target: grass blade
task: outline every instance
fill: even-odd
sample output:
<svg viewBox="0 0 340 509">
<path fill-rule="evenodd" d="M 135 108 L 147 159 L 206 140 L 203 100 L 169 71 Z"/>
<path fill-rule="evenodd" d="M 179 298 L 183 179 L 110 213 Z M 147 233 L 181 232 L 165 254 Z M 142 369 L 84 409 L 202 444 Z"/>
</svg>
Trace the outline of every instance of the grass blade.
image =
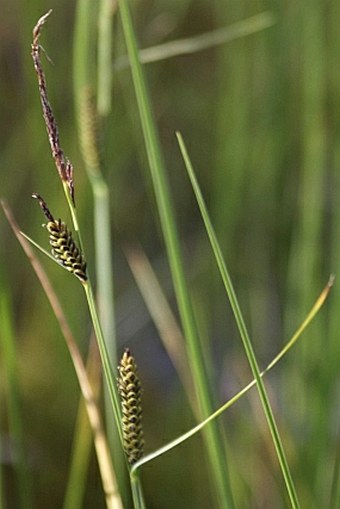
<svg viewBox="0 0 340 509">
<path fill-rule="evenodd" d="M 63 503 L 63 509 L 82 509 L 84 502 L 84 497 L 86 488 L 88 468 L 90 461 L 92 446 L 92 431 L 90 427 L 86 413 L 86 409 L 82 399 L 80 400 L 78 408 L 72 447 L 71 458 L 71 462 Z"/>
<path fill-rule="evenodd" d="M 125 250 L 129 265 L 142 296 L 160 336 L 164 346 L 169 356 L 186 391 L 188 400 L 192 406 L 193 411 L 198 418 L 197 408 L 195 405 L 195 394 L 191 376 L 188 371 L 188 362 L 184 345 L 184 339 L 175 317 L 165 296 L 155 273 L 144 251 L 138 245 Z"/>
<path fill-rule="evenodd" d="M 0 466 L 0 509 L 4 509 L 5 498 L 4 494 L 3 483 L 3 469 L 1 464 Z M 0 454 L 2 457 L 2 437 L 0 434 Z"/>
<path fill-rule="evenodd" d="M 271 434 L 281 468 L 292 507 L 296 509 L 300 507 L 295 488 L 283 446 L 273 413 L 267 393 L 266 389 L 262 380 L 260 371 L 255 354 L 250 339 L 230 277 L 217 239 L 206 208 L 204 200 L 197 181 L 182 136 L 177 132 L 177 137 L 180 148 L 185 164 L 200 210 L 205 226 L 216 260 L 225 288 L 235 318 L 251 370 L 256 381 L 260 398 Z"/>
<path fill-rule="evenodd" d="M 68 481 L 64 498 L 63 509 L 79 509 L 83 508 L 85 489 L 86 489 L 88 469 L 92 450 L 92 430 L 88 419 L 86 406 L 82 397 L 79 402 L 72 447 L 70 471 L 68 477 Z M 92 387 L 94 396 L 98 400 L 101 388 L 101 369 L 99 355 L 94 336 L 91 336 L 88 356 L 86 368 L 88 377 Z"/>
<path fill-rule="evenodd" d="M 196 53 L 220 45 L 224 44 L 238 38 L 244 37 L 269 27 L 273 25 L 275 21 L 274 16 L 269 12 L 264 12 L 229 26 L 210 31 L 190 38 L 180 39 L 153 46 L 149 48 L 141 49 L 138 53 L 140 62 L 145 64 L 185 55 Z M 123 56 L 114 61 L 114 69 L 119 70 L 129 67 L 129 60 L 127 56 Z"/>
<path fill-rule="evenodd" d="M 12 213 L 5 202 L 1 200 L 1 204 L 13 231 L 21 245 L 31 264 L 43 288 L 57 319 L 66 342 L 77 376 L 81 390 L 83 395 L 94 436 L 94 440 L 107 506 L 108 509 L 122 509 L 122 505 L 107 443 L 103 428 L 100 412 L 95 400 L 93 393 L 79 349 L 71 331 L 58 298 L 43 268 L 31 249 L 29 242 L 30 238 L 25 238 L 21 233 Z"/>
<path fill-rule="evenodd" d="M 206 417 L 213 411 L 213 403 L 207 379 L 205 366 L 184 274 L 174 213 L 157 133 L 153 118 L 145 81 L 138 56 L 138 51 L 128 5 L 125 0 L 120 0 L 119 7 L 124 35 L 128 51 L 132 74 L 149 164 L 164 238 L 184 333 L 187 343 L 189 361 L 202 417 Z M 220 430 L 214 422 L 207 428 L 205 436 L 212 474 L 212 478 L 215 482 L 214 489 L 221 507 L 230 508 L 234 506 L 229 480 L 227 464 L 224 452 L 224 446 Z"/>
<path fill-rule="evenodd" d="M 117 2 L 110 0 L 101 0 L 100 3 L 98 22 L 98 95 L 97 109 L 100 116 L 106 116 L 111 110 L 111 93 L 112 71 L 111 67 L 112 57 L 112 20 L 114 12 L 117 7 Z"/>
<path fill-rule="evenodd" d="M 332 485 L 331 490 L 331 494 L 330 509 L 340 509 L 340 443 L 339 439 L 340 435 L 340 423 L 338 427 L 337 438 L 338 438 L 337 445 L 335 453 L 335 458 L 333 470 Z"/>
<path fill-rule="evenodd" d="M 94 2 L 86 0 L 78 0 L 74 39 L 74 70 L 73 79 L 79 142 L 82 156 L 89 181 L 92 189 L 94 208 L 94 230 L 96 285 L 96 299 L 98 306 L 100 328 L 104 336 L 111 366 L 117 366 L 117 349 L 114 298 L 114 277 L 112 267 L 112 247 L 110 209 L 110 193 L 103 172 L 103 162 L 100 156 L 99 140 L 100 136 L 99 130 L 102 125 L 103 117 L 109 114 L 111 107 L 111 91 L 112 71 L 111 67 L 112 39 L 112 17 L 116 8 L 115 3 L 108 0 L 101 0 L 98 11 Z M 119 484 L 124 501 L 129 501 L 130 495 L 129 484 L 126 472 L 124 454 L 120 446 L 120 438 L 117 431 L 111 424 L 113 418 L 112 414 L 110 396 L 104 389 L 105 407 L 108 435 Z M 95 106 L 95 88 L 94 77 L 97 73 L 97 106 Z M 96 41 L 98 41 L 97 54 L 97 68 L 94 64 Z M 96 33 L 96 20 L 98 20 L 98 33 Z"/>
<path fill-rule="evenodd" d="M 3 365 L 5 370 L 6 390 L 6 396 L 8 408 L 9 431 L 14 452 L 13 457 L 13 464 L 16 480 L 16 488 L 21 509 L 29 509 L 33 507 L 31 485 L 27 465 L 27 460 L 24 445 L 24 435 L 20 393 L 18 379 L 17 358 L 14 327 L 8 289 L 4 292 L 3 289 L 5 284 L 3 275 L 1 275 L 0 309 L 1 337 L 1 349 L 3 360 Z"/>
<path fill-rule="evenodd" d="M 169 451 L 193 436 L 204 428 L 207 424 L 215 419 L 235 403 L 253 387 L 255 386 L 257 382 L 254 378 L 251 382 L 219 408 L 205 420 L 187 432 L 176 439 L 170 442 L 163 447 L 153 452 L 140 459 L 133 467 L 131 474 L 134 475 L 140 467 L 144 464 Z M 287 343 L 277 355 L 260 374 L 261 378 L 271 370 L 288 352 L 294 345 L 301 336 L 304 331 L 315 317 L 323 305 L 332 287 L 335 278 L 331 276 L 328 282 L 305 319 Z M 336 485 L 333 491 L 336 492 Z M 335 471 L 338 472 L 336 465 Z"/>
</svg>

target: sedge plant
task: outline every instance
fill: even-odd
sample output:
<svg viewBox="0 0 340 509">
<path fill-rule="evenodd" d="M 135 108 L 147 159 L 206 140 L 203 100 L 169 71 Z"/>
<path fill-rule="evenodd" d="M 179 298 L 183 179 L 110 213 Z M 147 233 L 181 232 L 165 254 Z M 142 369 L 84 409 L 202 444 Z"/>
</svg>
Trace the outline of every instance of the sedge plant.
<svg viewBox="0 0 340 509">
<path fill-rule="evenodd" d="M 140 482 L 139 467 L 183 442 L 204 428 L 206 432 L 207 451 L 221 507 L 233 507 L 233 498 L 228 480 L 228 471 L 222 436 L 215 424 L 215 419 L 255 385 L 258 389 L 285 480 L 292 507 L 298 509 L 299 504 L 274 417 L 262 378 L 290 349 L 321 307 L 333 283 L 332 278 L 299 329 L 289 342 L 264 371 L 260 371 L 229 276 L 187 153 L 182 138 L 178 137 L 182 153 L 222 277 L 255 379 L 218 410 L 214 410 L 203 359 L 183 269 L 170 194 L 144 79 L 138 58 L 137 45 L 126 1 L 120 0 L 120 10 L 130 61 L 157 201 L 167 249 L 184 332 L 188 346 L 188 356 L 194 382 L 197 389 L 197 399 L 201 414 L 202 422 L 179 438 L 152 454 L 143 456 L 144 442 L 141 421 L 141 387 L 137 375 L 136 364 L 129 350 L 125 351 L 119 369 L 118 389 L 115 375 L 96 306 L 75 204 L 75 189 L 73 167 L 61 148 L 58 129 L 48 98 L 45 76 L 41 64 L 39 39 L 41 31 L 51 11 L 39 20 L 33 31 L 32 55 L 38 80 L 41 103 L 52 154 L 71 214 L 75 237 L 69 227 L 60 219 L 55 219 L 43 198 L 39 194 L 33 193 L 47 219 L 46 228 L 52 250 L 48 253 L 26 236 L 36 246 L 78 280 L 84 290 L 98 344 L 103 370 L 120 444 L 126 452 L 135 509 L 142 509 L 146 507 Z"/>
</svg>

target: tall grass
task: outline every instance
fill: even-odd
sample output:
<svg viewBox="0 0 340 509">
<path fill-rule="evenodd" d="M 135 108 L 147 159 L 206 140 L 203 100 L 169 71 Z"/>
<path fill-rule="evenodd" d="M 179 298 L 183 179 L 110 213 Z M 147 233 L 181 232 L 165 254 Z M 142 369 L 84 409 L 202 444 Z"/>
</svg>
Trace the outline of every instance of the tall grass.
<svg viewBox="0 0 340 509">
<path fill-rule="evenodd" d="M 189 340 L 187 373 L 202 397 L 201 410 L 205 418 L 251 380 L 229 308 L 225 306 L 222 282 L 215 266 L 175 142 L 174 131 L 179 128 L 187 141 L 225 260 L 228 264 L 258 362 L 257 377 L 280 349 L 282 338 L 288 337 L 306 314 L 322 283 L 339 264 L 338 147 L 338 111 L 339 82 L 337 72 L 339 6 L 317 0 L 296 5 L 279 2 L 151 2 L 129 3 L 144 65 L 140 73 L 136 45 L 125 2 L 120 2 L 123 24 L 117 12 L 107 10 L 109 2 L 79 2 L 75 19 L 72 6 L 62 0 L 44 32 L 43 46 L 55 65 L 44 64 L 63 145 L 75 168 L 77 218 L 71 205 L 71 213 L 81 231 L 92 278 L 104 305 L 99 306 L 98 334 L 109 340 L 110 356 L 102 343 L 114 394 L 116 356 L 128 345 L 136 357 L 143 386 L 145 449 L 157 453 L 133 470 L 132 485 L 136 507 L 218 507 L 212 492 L 218 492 L 221 507 L 290 507 L 254 390 L 233 403 L 217 422 L 210 422 L 210 437 L 201 443 L 198 436 L 165 454 L 159 448 L 197 423 L 144 305 L 139 299 L 120 246 L 137 240 L 145 249 L 184 337 Z M 62 507 L 71 457 L 70 442 L 80 394 L 57 326 L 6 225 L 0 220 L 0 262 L 9 284 L 0 283 L 0 294 L 13 303 L 12 310 L 5 306 L 1 315 L 1 338 L 11 322 L 15 331 L 15 384 L 20 380 L 23 419 L 17 418 L 25 439 L 24 458 L 32 482 L 33 507 Z M 265 378 L 301 507 L 339 507 L 338 398 L 339 360 L 338 321 L 339 292 L 336 284 L 329 304 L 305 333 L 300 345 Z M 65 204 L 52 168 L 29 53 L 31 29 L 46 7 L 34 1 L 21 17 L 5 7 L 7 31 L 0 31 L 5 66 L 1 79 L 3 136 L 1 156 L 2 192 L 9 200 L 24 230 L 41 245 L 46 245 L 46 231 L 40 229 L 41 218 L 29 201 L 31 191 L 40 190 L 55 213 L 67 221 Z M 61 297 L 83 354 L 91 327 L 87 309 L 78 285 L 52 264 L 47 265 L 53 285 Z M 80 150 L 76 122 L 81 117 L 79 107 L 82 85 L 93 87 L 88 96 L 92 119 L 99 115 L 99 133 L 105 145 L 98 173 Z M 17 433 L 1 414 L 2 495 L 10 508 L 22 494 L 21 508 L 28 504 L 19 462 L 7 463 L 7 429 L 12 437 Z M 96 462 L 90 455 L 79 475 L 85 491 L 79 495 L 78 507 L 105 507 Z M 228 26 L 243 27 L 269 10 L 267 29 L 227 40 Z M 70 52 L 74 35 L 76 115 L 72 116 L 72 64 Z M 228 42 L 213 43 L 218 28 Z M 149 161 L 152 167 L 155 193 L 150 192 Z M 1 353 L 2 374 L 9 362 Z M 126 66 L 125 38 L 131 65 Z M 145 500 L 141 499 L 140 481 L 145 489 Z M 3 382 L 2 401 L 8 395 Z M 107 432 L 113 422 L 108 415 Z"/>
</svg>

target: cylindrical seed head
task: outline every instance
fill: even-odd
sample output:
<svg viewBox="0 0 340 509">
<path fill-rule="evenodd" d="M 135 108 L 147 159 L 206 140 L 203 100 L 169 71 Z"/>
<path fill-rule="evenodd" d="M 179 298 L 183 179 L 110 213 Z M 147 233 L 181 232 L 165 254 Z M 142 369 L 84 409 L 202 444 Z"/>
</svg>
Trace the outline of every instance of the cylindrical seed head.
<svg viewBox="0 0 340 509">
<path fill-rule="evenodd" d="M 143 436 L 142 419 L 141 392 L 142 393 L 141 385 L 137 373 L 137 367 L 134 359 L 129 350 L 126 349 L 120 362 L 118 369 L 119 373 L 118 382 L 118 391 L 120 396 L 122 413 L 122 423 L 124 447 L 130 465 L 134 463 L 143 456 L 144 440 Z"/>
</svg>

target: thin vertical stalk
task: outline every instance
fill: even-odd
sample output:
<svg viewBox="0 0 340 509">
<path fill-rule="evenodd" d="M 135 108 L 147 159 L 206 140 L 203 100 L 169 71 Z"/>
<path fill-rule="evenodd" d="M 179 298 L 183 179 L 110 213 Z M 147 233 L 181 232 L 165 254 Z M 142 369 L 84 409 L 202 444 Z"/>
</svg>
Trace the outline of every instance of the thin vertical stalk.
<svg viewBox="0 0 340 509">
<path fill-rule="evenodd" d="M 320 282 L 322 276 L 325 257 L 324 228 L 327 207 L 327 183 L 328 175 L 325 99 L 326 85 L 326 62 L 325 45 L 326 41 L 325 18 L 325 4 L 316 0 L 310 0 L 307 9 L 300 5 L 297 12 L 301 31 L 301 41 L 300 60 L 302 65 L 301 82 L 301 172 L 298 199 L 298 213 L 295 219 L 295 228 L 289 266 L 289 293 L 296 296 L 287 307 L 287 323 L 296 319 L 296 313 L 302 312 L 306 309 L 308 298 Z M 302 348 L 297 357 L 296 368 L 292 369 L 290 391 L 296 395 L 296 409 L 295 418 L 298 426 L 303 427 L 308 423 L 308 433 L 300 455 L 303 459 L 301 463 L 302 477 L 309 486 L 312 497 L 317 507 L 324 505 L 325 499 L 321 494 L 328 475 L 327 463 L 328 459 L 324 452 L 327 447 L 329 422 L 326 416 L 328 396 L 327 379 L 328 365 L 326 344 L 320 349 L 318 338 L 325 336 L 326 322 L 319 321 L 311 332 L 311 340 Z M 301 374 L 313 381 L 311 386 L 302 382 Z M 313 390 L 313 399 L 309 396 Z M 317 377 L 319 382 L 313 383 Z"/>
<path fill-rule="evenodd" d="M 292 507 L 296 509 L 300 507 L 295 488 L 281 439 L 267 393 L 253 348 L 242 314 L 231 279 L 224 260 L 221 249 L 207 211 L 205 203 L 195 176 L 194 171 L 181 135 L 177 132 L 177 136 L 180 148 L 185 164 L 207 232 L 225 288 L 235 319 L 242 341 L 244 349 L 256 383 L 262 405 L 272 437 Z"/>
<path fill-rule="evenodd" d="M 92 431 L 87 417 L 85 405 L 82 398 L 79 402 L 72 447 L 71 462 L 63 504 L 63 509 L 81 509 L 83 506 L 84 497 L 87 480 L 88 465 L 89 465 L 92 448 Z"/>
<path fill-rule="evenodd" d="M 131 476 L 137 476 L 137 473 L 141 466 L 169 451 L 193 436 L 200 431 L 210 422 L 219 416 L 234 404 L 253 387 L 255 386 L 257 382 L 254 378 L 250 383 L 242 389 L 214 412 L 206 419 L 190 430 L 174 440 L 173 440 L 157 450 L 144 456 L 134 464 L 131 470 Z M 274 358 L 260 374 L 261 377 L 268 373 L 289 351 L 295 344 L 310 323 L 315 317 L 325 302 L 333 285 L 334 279 L 332 275 L 327 284 L 319 296 L 308 314 L 291 338 Z"/>
<path fill-rule="evenodd" d="M 339 31 L 340 9 L 340 2 L 332 2 L 329 6 L 328 14 L 329 18 L 328 33 L 328 51 L 330 56 L 328 74 L 331 100 L 330 105 L 330 137 L 328 147 L 331 158 L 331 189 L 332 219 L 331 242 L 331 251 L 330 255 L 332 268 L 336 274 L 340 274 L 340 202 L 339 198 L 340 180 L 340 147 L 337 141 L 340 136 L 340 120 L 339 116 L 340 96 L 340 78 L 338 67 L 340 55 L 340 35 Z M 330 436 L 328 458 L 332 457 L 333 468 L 331 474 L 331 481 L 332 485 L 329 508 L 334 509 L 340 509 L 340 418 L 337 406 L 331 400 L 329 406 L 329 424 Z M 327 358 L 327 372 L 331 387 L 330 394 L 337 395 L 337 386 L 339 378 L 340 353 L 339 342 L 340 318 L 339 310 L 340 298 L 340 288 L 336 288 L 329 316 L 329 331 L 330 341 Z"/>
<path fill-rule="evenodd" d="M 117 365 L 114 312 L 111 229 L 110 224 L 110 212 L 109 191 L 102 172 L 98 143 L 98 124 L 97 113 L 93 104 L 93 72 L 91 60 L 94 45 L 94 37 L 91 36 L 93 28 L 93 7 L 88 0 L 79 0 L 74 43 L 74 89 L 79 136 L 84 161 L 94 197 L 94 221 L 97 287 L 98 303 L 101 325 L 113 365 Z M 101 44 L 105 49 L 105 58 L 101 56 L 101 60 L 107 61 L 108 48 L 111 44 L 110 31 L 107 25 L 109 22 L 104 15 L 108 15 L 106 4 L 105 12 L 101 12 L 101 17 L 105 17 L 105 29 L 100 38 Z M 106 77 L 102 77 L 100 89 L 98 93 L 98 100 L 106 105 L 106 113 L 108 108 L 107 98 L 111 92 L 110 80 Z M 98 71 L 98 76 L 109 72 L 103 64 Z"/>
<path fill-rule="evenodd" d="M 340 509 L 340 439 L 339 441 L 340 435 L 340 423 L 339 421 L 336 437 L 337 442 L 335 453 L 335 457 L 332 475 L 332 481 L 329 507 L 332 509 Z"/>
<path fill-rule="evenodd" d="M 92 439 L 93 431 L 90 424 L 84 399 L 82 398 L 79 402 L 72 447 L 71 459 L 71 463 L 66 490 L 64 498 L 63 509 L 81 509 L 83 506 L 84 495 L 87 482 L 87 474 L 92 448 Z M 101 368 L 98 351 L 94 336 L 91 336 L 86 368 L 88 377 L 92 388 L 94 397 L 97 399 L 101 389 Z"/>
<path fill-rule="evenodd" d="M 242 38 L 232 44 L 218 47 L 218 64 L 216 110 L 216 128 L 217 136 L 213 163 L 215 167 L 213 182 L 213 216 L 216 222 L 216 228 L 218 232 L 223 232 L 224 247 L 229 244 L 238 225 L 240 204 L 243 203 L 244 188 L 246 176 L 249 141 L 250 89 L 250 68 L 249 61 L 250 55 L 247 49 L 248 41 Z M 215 17 L 218 23 L 241 18 L 246 11 L 244 0 L 223 2 L 216 0 L 212 3 L 215 8 Z M 226 214 L 226 192 L 228 199 L 228 214 Z"/>
<path fill-rule="evenodd" d="M 95 103 L 95 94 L 93 57 L 96 44 L 96 38 L 93 29 L 95 17 L 93 13 L 93 6 L 85 0 L 78 0 L 79 19 L 77 16 L 74 44 L 74 90 L 80 147 L 83 159 L 93 194 L 96 286 L 96 296 L 101 326 L 112 366 L 118 366 L 114 297 L 114 278 L 112 266 L 113 255 L 112 248 L 110 193 L 103 172 L 103 161 L 101 157 L 99 142 L 100 135 L 99 131 L 103 124 L 104 116 L 108 115 L 111 108 L 112 42 L 112 17 L 115 10 L 115 2 L 110 0 L 101 0 L 98 14 L 97 87 L 97 107 Z M 106 416 L 108 427 L 108 434 L 118 478 L 123 497 L 127 500 L 129 496 L 128 480 L 126 474 L 124 454 L 119 445 L 119 438 L 110 424 L 112 418 L 109 397 L 105 389 L 104 393 Z"/>
<path fill-rule="evenodd" d="M 29 478 L 24 443 L 23 422 L 21 409 L 19 385 L 18 381 L 17 358 L 11 308 L 8 296 L 8 289 L 0 293 L 0 297 L 1 349 L 3 357 L 3 364 L 5 368 L 5 373 L 7 385 L 7 398 L 9 425 L 9 430 L 15 455 L 14 468 L 20 504 L 20 509 L 29 509 L 33 507 L 31 487 L 31 483 Z"/>
<path fill-rule="evenodd" d="M 115 0 L 100 0 L 99 14 L 98 19 L 98 64 L 97 109 L 100 116 L 105 117 L 111 112 L 111 94 L 112 72 L 112 19 L 116 4 Z"/>
<path fill-rule="evenodd" d="M 108 351 L 101 327 L 95 303 L 91 284 L 88 279 L 83 285 L 89 309 L 93 325 L 97 340 L 103 367 L 106 382 L 114 415 L 121 444 L 123 444 L 123 440 L 121 426 L 121 414 L 117 390 Z"/>
<path fill-rule="evenodd" d="M 10 209 L 2 199 L 1 204 L 8 220 L 15 234 L 30 262 L 41 284 L 50 303 L 64 337 L 79 383 L 81 389 L 93 435 L 94 442 L 107 506 L 108 509 L 122 509 L 122 504 L 113 467 L 109 449 L 103 427 L 100 411 L 98 406 L 78 347 L 67 321 L 62 307 L 46 274 L 39 261 L 35 256 L 29 243 L 30 242 L 36 245 L 33 241 L 20 232 L 19 228 Z M 49 253 L 43 251 L 50 257 Z M 83 468 L 83 473 L 87 470 Z"/>
<path fill-rule="evenodd" d="M 162 228 L 180 314 L 187 345 L 189 361 L 192 374 L 197 391 L 197 396 L 202 417 L 206 417 L 213 411 L 213 402 L 207 378 L 206 369 L 185 278 L 175 219 L 174 209 L 172 204 L 161 151 L 160 144 L 152 114 L 150 102 L 141 65 L 138 58 L 138 50 L 127 1 L 120 0 L 119 5 L 124 35 L 130 61 L 133 80 L 151 174 Z M 214 483 L 214 488 L 220 507 L 229 508 L 234 507 L 233 499 L 230 486 L 227 462 L 225 456 L 222 435 L 215 422 L 207 428 L 205 435 L 208 455 Z"/>
<path fill-rule="evenodd" d="M 140 482 L 139 475 L 135 472 L 130 476 L 131 482 L 132 495 L 133 497 L 134 509 L 146 509 L 146 507 L 143 494 L 142 489 Z"/>
<path fill-rule="evenodd" d="M 1 464 L 0 466 L 0 509 L 4 509 L 4 502 L 5 502 L 3 486 L 3 468 Z M 0 434 L 0 455 L 2 455 L 2 437 Z"/>
</svg>

